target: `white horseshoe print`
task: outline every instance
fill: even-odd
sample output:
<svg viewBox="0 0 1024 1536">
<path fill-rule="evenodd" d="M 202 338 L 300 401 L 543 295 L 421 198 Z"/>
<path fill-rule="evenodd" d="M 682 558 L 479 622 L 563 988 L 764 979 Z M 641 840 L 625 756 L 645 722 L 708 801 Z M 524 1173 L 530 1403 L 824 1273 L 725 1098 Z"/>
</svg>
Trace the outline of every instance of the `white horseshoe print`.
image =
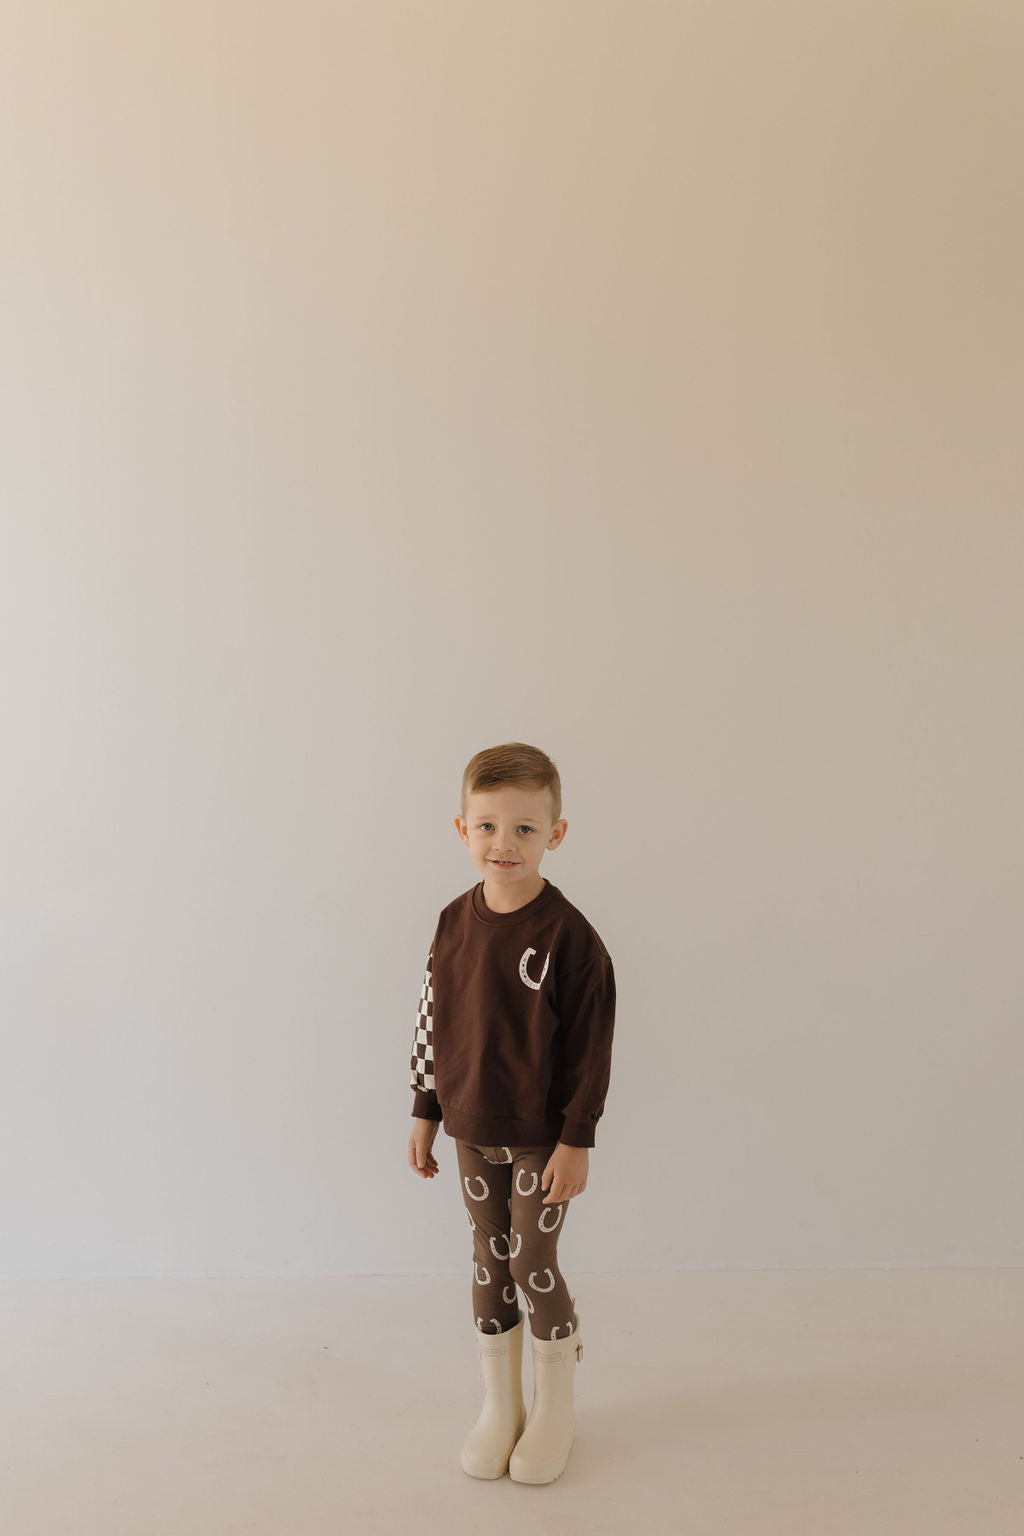
<svg viewBox="0 0 1024 1536">
<path fill-rule="evenodd" d="M 532 1315 L 535 1309 L 532 1301 L 524 1290 L 523 1295 L 524 1301 L 528 1310 L 528 1313 Z"/>
<path fill-rule="evenodd" d="M 539 1174 L 535 1169 L 532 1174 L 532 1183 L 528 1189 L 524 1189 L 521 1185 L 520 1180 L 526 1172 L 525 1168 L 519 1168 L 516 1173 L 515 1186 L 516 1190 L 520 1195 L 529 1196 L 536 1190 L 539 1179 Z"/>
<path fill-rule="evenodd" d="M 509 1234 L 504 1234 L 497 1237 L 491 1236 L 489 1240 L 491 1251 L 494 1257 L 499 1260 L 506 1260 L 511 1257 Z M 499 1243 L 503 1235 L 508 1250 L 505 1255 L 501 1255 L 496 1246 L 497 1241 Z"/>
<path fill-rule="evenodd" d="M 547 971 L 550 958 L 550 951 L 546 955 L 542 972 L 539 981 L 532 980 L 527 971 L 527 966 L 530 958 L 538 952 L 532 947 L 525 950 L 519 962 L 519 971 L 521 978 L 526 985 L 534 989 L 539 990 Z"/>
<path fill-rule="evenodd" d="M 550 1292 L 554 1287 L 556 1281 L 550 1266 L 542 1272 L 549 1274 L 550 1282 L 548 1286 L 542 1286 L 535 1283 L 535 1274 L 538 1272 L 531 1272 L 529 1276 L 529 1284 L 535 1291 L 544 1292 Z"/>
<path fill-rule="evenodd" d="M 475 1232 L 476 1228 L 476 1224 L 468 1207 L 465 1207 L 466 1213 L 471 1229 Z"/>
<path fill-rule="evenodd" d="M 500 1323 L 498 1319 L 492 1317 L 489 1321 L 497 1324 L 497 1330 L 499 1333 L 502 1331 Z M 483 1319 L 478 1316 L 476 1320 L 479 1331 L 484 1332 L 484 1329 L 480 1328 L 480 1324 L 482 1323 Z"/>
<path fill-rule="evenodd" d="M 564 1210 L 564 1205 L 560 1204 L 556 1206 L 549 1206 L 544 1209 L 541 1214 L 538 1221 L 538 1228 L 542 1231 L 547 1232 L 554 1231 L 557 1227 L 562 1217 Z M 546 1218 L 553 1210 L 556 1214 L 556 1218 L 552 1226 L 546 1226 L 545 1223 Z"/>
<path fill-rule="evenodd" d="M 554 1340 L 558 1333 L 558 1325 L 555 1325 L 552 1330 L 551 1339 Z M 571 1320 L 567 1326 L 567 1337 L 573 1333 L 573 1326 Z"/>
<path fill-rule="evenodd" d="M 516 1235 L 516 1245 L 514 1249 L 511 1246 L 511 1232 L 509 1235 L 509 1252 L 507 1256 L 508 1259 L 518 1256 L 521 1248 L 522 1238 L 521 1233 Z"/>
<path fill-rule="evenodd" d="M 478 1201 L 487 1198 L 489 1189 L 482 1175 L 475 1176 L 483 1187 L 483 1192 L 478 1195 L 473 1193 L 469 1186 L 470 1184 L 470 1176 L 465 1176 L 463 1183 L 470 1198 Z"/>
<path fill-rule="evenodd" d="M 511 1304 L 515 1302 L 516 1298 L 516 1287 L 514 1282 L 511 1286 L 507 1287 L 503 1286 L 502 1291 L 502 1299 Z M 511 1289 L 511 1295 L 506 1293 Z"/>
<path fill-rule="evenodd" d="M 487 1285 L 490 1283 L 490 1274 L 485 1266 L 483 1272 L 484 1278 L 481 1280 L 479 1272 L 480 1266 L 478 1262 L 474 1259 L 474 1276 L 478 1284 Z"/>
</svg>

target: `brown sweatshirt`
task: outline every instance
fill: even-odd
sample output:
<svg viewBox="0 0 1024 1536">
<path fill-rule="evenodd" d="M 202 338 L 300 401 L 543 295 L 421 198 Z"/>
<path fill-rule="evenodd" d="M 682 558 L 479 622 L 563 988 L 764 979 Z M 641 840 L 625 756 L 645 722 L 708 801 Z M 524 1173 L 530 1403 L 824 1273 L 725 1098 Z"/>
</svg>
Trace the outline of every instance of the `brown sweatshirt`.
<svg viewBox="0 0 1024 1536">
<path fill-rule="evenodd" d="M 496 912 L 485 906 L 482 881 L 442 909 L 429 952 L 416 1023 L 411 1062 L 412 1116 L 442 1121 L 447 1135 L 481 1145 L 543 1145 L 558 1142 L 592 1148 L 609 1083 L 616 994 L 612 962 L 600 937 L 580 911 L 549 880 L 535 898 L 514 912 Z"/>
</svg>

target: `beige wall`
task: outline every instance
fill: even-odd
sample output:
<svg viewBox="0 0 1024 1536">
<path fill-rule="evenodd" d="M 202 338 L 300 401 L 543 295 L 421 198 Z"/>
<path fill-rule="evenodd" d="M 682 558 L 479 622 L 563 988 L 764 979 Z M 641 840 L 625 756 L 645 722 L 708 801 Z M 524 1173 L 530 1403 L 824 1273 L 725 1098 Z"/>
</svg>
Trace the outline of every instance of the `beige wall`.
<svg viewBox="0 0 1024 1536">
<path fill-rule="evenodd" d="M 1024 533 L 1021 143 L 1024 12 L 1017 3 L 609 3 L 117 4 L 42 0 L 8 21 L 0 57 L 3 770 L 3 1066 L 0 1089 L 4 1275 L 466 1271 L 470 1261 L 452 1141 L 438 1138 L 441 1179 L 421 1184 L 406 1167 L 409 1044 L 436 911 L 477 878 L 452 826 L 462 766 L 479 747 L 515 737 L 542 745 L 561 767 L 569 835 L 543 869 L 591 919 L 615 958 L 620 998 L 613 1078 L 586 1194 L 572 1205 L 565 1268 L 1021 1265 Z"/>
</svg>

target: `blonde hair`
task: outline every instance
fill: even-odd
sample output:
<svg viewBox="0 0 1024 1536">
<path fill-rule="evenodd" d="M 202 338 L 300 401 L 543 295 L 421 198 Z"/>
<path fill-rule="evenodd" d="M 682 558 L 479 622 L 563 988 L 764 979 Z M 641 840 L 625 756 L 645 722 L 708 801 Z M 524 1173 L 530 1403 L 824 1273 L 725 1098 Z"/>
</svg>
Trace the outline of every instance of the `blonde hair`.
<svg viewBox="0 0 1024 1536">
<path fill-rule="evenodd" d="M 552 823 L 561 818 L 561 787 L 559 773 L 553 761 L 541 749 L 519 742 L 509 742 L 477 752 L 467 764 L 462 781 L 461 808 L 465 818 L 467 795 L 494 787 L 513 784 L 532 789 L 549 788 L 552 808 Z"/>
</svg>

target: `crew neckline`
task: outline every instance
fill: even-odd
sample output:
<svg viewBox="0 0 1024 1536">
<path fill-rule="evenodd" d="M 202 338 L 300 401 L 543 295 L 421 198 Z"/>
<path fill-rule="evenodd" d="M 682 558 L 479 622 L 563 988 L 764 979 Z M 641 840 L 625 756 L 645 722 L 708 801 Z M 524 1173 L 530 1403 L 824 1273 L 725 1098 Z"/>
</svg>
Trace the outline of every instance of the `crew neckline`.
<svg viewBox="0 0 1024 1536">
<path fill-rule="evenodd" d="M 496 912 L 487 907 L 483 897 L 483 881 L 478 882 L 472 892 L 472 909 L 478 919 L 492 925 L 510 925 L 533 916 L 557 888 L 545 877 L 545 886 L 531 901 L 510 912 Z"/>
</svg>

